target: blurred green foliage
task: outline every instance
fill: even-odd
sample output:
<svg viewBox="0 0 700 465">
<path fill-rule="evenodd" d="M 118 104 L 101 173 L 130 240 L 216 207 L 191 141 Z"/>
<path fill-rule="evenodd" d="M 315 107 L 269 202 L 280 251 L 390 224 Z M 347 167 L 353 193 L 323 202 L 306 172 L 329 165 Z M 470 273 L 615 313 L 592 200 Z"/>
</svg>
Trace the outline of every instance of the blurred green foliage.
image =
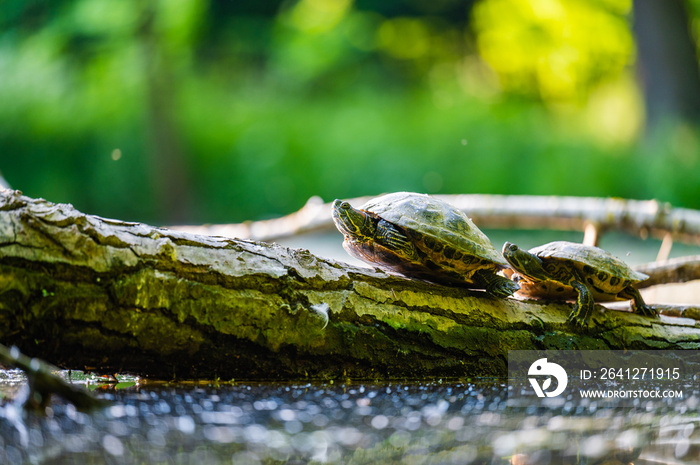
<svg viewBox="0 0 700 465">
<path fill-rule="evenodd" d="M 234 222 L 280 215 L 298 209 L 310 196 L 319 195 L 326 200 L 400 190 L 440 193 L 488 193 L 582 195 L 654 198 L 700 209 L 700 141 L 697 127 L 670 124 L 659 138 L 643 139 L 644 108 L 634 77 L 635 49 L 629 23 L 631 0 L 481 0 L 474 2 L 451 0 L 305 0 L 291 1 L 165 0 L 145 2 L 134 0 L 4 0 L 0 12 L 0 167 L 9 184 L 32 196 L 69 203 L 86 212 L 140 222 Z"/>
</svg>

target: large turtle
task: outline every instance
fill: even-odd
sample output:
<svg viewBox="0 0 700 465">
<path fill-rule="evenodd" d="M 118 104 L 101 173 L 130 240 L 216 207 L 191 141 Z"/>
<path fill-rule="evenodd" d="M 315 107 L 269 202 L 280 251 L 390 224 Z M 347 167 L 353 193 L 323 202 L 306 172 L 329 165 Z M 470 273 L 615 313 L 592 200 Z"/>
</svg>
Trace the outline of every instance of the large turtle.
<svg viewBox="0 0 700 465">
<path fill-rule="evenodd" d="M 648 278 L 648 276 L 630 269 L 628 265 L 606 251 L 597 247 L 562 241 L 556 241 L 525 251 L 508 242 L 504 244 L 503 255 L 514 270 L 506 273 L 521 286 L 519 293 L 527 296 L 560 300 L 575 299 L 576 303 L 568 318 L 570 322 L 583 326 L 587 323 L 594 309 L 594 301 L 633 300 L 632 308 L 637 312 L 647 316 L 656 316 L 656 309 L 645 304 L 639 292 L 633 285 Z"/>
<path fill-rule="evenodd" d="M 434 282 L 483 289 L 492 296 L 505 297 L 519 289 L 514 282 L 496 273 L 500 270 L 507 268 L 508 264 L 494 248 L 490 241 L 473 223 L 466 214 L 446 202 L 426 195 L 404 192 L 399 192 L 382 196 L 369 201 L 357 210 L 347 202 L 336 199 L 333 205 L 333 218 L 337 227 L 345 237 L 343 245 L 349 254 L 361 260 L 407 276 Z"/>
</svg>

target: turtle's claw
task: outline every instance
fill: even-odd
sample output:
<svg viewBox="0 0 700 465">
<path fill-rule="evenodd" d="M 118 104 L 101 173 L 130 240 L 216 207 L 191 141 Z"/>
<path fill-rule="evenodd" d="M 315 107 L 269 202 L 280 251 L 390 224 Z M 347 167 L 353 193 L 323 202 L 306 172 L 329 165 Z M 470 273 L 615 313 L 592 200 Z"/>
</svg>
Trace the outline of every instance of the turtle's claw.
<svg viewBox="0 0 700 465">
<path fill-rule="evenodd" d="M 493 296 L 499 298 L 505 298 L 511 295 L 515 292 L 520 289 L 520 286 L 516 283 L 506 278 L 501 278 L 492 286 L 486 291 Z"/>
<path fill-rule="evenodd" d="M 650 317 L 658 317 L 659 315 L 658 309 L 652 306 L 646 305 L 642 305 L 637 308 L 637 312 L 641 314 L 642 315 Z"/>
</svg>

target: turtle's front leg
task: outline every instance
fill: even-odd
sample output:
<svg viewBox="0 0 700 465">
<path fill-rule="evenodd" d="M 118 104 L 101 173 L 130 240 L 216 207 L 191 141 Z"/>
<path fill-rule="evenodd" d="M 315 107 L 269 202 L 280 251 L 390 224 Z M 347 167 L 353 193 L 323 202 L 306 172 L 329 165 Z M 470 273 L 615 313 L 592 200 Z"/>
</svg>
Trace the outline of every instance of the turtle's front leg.
<svg viewBox="0 0 700 465">
<path fill-rule="evenodd" d="M 568 322 L 571 322 L 578 326 L 582 327 L 586 325 L 591 316 L 594 309 L 594 300 L 592 295 L 587 286 L 577 281 L 573 281 L 569 283 L 577 292 L 577 299 L 573 309 L 567 319 Z"/>
<path fill-rule="evenodd" d="M 475 272 L 472 279 L 477 286 L 484 288 L 489 295 L 498 298 L 504 298 L 509 296 L 521 288 L 518 284 L 505 277 L 498 275 L 492 270 L 488 269 L 482 269 Z"/>
<path fill-rule="evenodd" d="M 408 237 L 394 225 L 384 220 L 380 220 L 377 224 L 374 240 L 379 244 L 387 248 L 387 249 L 397 251 L 401 255 L 412 260 L 418 260 L 418 254 L 415 246 L 409 237 Z"/>
<path fill-rule="evenodd" d="M 653 307 L 646 304 L 641 296 L 640 292 L 635 288 L 631 286 L 628 286 L 619 293 L 618 297 L 625 299 L 633 299 L 633 304 L 632 306 L 634 311 L 643 315 L 653 317 L 658 316 L 658 311 Z"/>
</svg>

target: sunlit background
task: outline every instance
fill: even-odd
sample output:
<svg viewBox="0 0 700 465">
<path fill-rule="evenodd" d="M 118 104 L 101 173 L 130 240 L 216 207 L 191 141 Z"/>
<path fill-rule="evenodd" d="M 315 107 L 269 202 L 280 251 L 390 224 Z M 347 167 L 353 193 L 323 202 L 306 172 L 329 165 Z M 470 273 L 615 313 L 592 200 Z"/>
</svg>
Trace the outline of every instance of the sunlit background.
<svg viewBox="0 0 700 465">
<path fill-rule="evenodd" d="M 667 201 L 676 206 L 700 208 L 700 83 L 697 54 L 700 2 L 640 0 L 431 0 L 180 0 L 144 1 L 130 0 L 5 0 L 0 7 L 0 170 L 11 187 L 56 202 L 70 202 L 85 213 L 153 223 L 235 222 L 273 217 L 299 209 L 311 195 L 328 200 L 400 190 L 434 193 L 485 193 L 614 196 Z"/>
</svg>

